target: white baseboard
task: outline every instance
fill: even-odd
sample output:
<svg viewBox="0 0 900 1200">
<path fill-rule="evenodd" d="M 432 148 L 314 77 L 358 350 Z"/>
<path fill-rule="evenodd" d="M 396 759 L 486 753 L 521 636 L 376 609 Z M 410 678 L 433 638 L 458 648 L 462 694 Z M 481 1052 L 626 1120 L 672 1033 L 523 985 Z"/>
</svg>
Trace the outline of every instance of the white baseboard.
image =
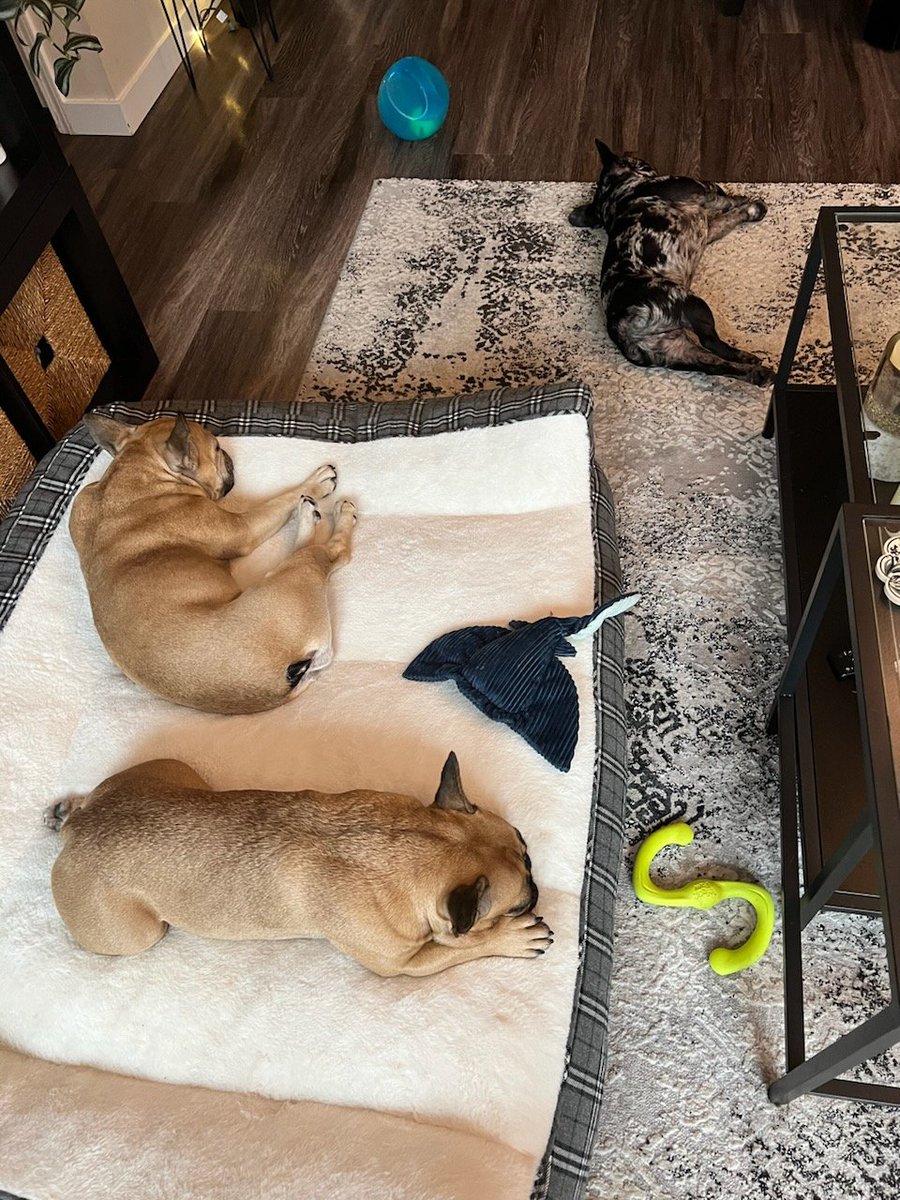
<svg viewBox="0 0 900 1200">
<path fill-rule="evenodd" d="M 60 132 L 76 134 L 129 135 L 135 132 L 162 92 L 174 73 L 180 66 L 178 51 L 171 36 L 166 31 L 116 98 L 64 98 L 52 83 L 52 71 L 46 80 L 47 71 L 43 69 L 37 86 Z"/>
</svg>

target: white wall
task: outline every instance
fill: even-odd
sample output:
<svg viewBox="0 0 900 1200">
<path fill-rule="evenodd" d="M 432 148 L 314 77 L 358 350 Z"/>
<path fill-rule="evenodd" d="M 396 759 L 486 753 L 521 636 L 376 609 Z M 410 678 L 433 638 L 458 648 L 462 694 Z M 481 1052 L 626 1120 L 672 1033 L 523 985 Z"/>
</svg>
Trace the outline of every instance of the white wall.
<svg viewBox="0 0 900 1200">
<path fill-rule="evenodd" d="M 73 31 L 95 34 L 103 44 L 103 53 L 84 53 L 72 74 L 70 97 L 61 97 L 53 82 L 53 60 L 57 54 L 45 43 L 42 49 L 41 75 L 37 85 L 60 131 L 72 133 L 129 134 L 136 130 L 180 64 L 159 0 L 85 0 L 80 21 Z"/>
</svg>

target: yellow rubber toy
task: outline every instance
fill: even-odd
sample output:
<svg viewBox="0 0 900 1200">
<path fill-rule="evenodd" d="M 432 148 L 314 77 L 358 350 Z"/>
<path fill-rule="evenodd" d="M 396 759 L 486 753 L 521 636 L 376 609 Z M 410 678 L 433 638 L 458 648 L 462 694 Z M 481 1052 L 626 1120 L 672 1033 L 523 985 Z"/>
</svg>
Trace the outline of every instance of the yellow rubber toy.
<svg viewBox="0 0 900 1200">
<path fill-rule="evenodd" d="M 756 913 L 756 927 L 746 942 L 735 948 L 720 947 L 713 950 L 709 957 L 709 965 L 717 975 L 726 976 L 748 968 L 760 959 L 768 947 L 773 933 L 775 917 L 775 905 L 771 893 L 760 885 L 733 881 L 697 880 L 679 888 L 670 889 L 658 887 L 650 878 L 650 865 L 656 854 L 669 844 L 686 845 L 694 840 L 693 830 L 685 822 L 674 822 L 649 835 L 638 850 L 633 869 L 633 887 L 639 899 L 651 905 L 689 907 L 706 910 L 727 899 L 738 898 L 750 902 Z"/>
</svg>

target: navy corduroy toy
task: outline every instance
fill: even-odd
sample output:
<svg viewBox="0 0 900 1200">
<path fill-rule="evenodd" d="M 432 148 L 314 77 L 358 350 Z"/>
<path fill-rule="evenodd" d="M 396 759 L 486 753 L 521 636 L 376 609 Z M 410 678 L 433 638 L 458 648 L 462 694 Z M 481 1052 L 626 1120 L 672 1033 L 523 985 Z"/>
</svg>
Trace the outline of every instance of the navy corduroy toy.
<svg viewBox="0 0 900 1200">
<path fill-rule="evenodd" d="M 641 597 L 631 593 L 605 603 L 586 616 L 566 617 L 549 616 L 533 622 L 511 621 L 508 626 L 472 626 L 450 632 L 432 641 L 403 672 L 404 678 L 421 682 L 454 681 L 461 692 L 487 716 L 508 725 L 559 771 L 569 771 L 578 737 L 579 719 L 577 691 L 573 679 L 559 659 L 577 654 L 569 639 L 591 635 L 603 621 L 629 610 Z"/>
</svg>

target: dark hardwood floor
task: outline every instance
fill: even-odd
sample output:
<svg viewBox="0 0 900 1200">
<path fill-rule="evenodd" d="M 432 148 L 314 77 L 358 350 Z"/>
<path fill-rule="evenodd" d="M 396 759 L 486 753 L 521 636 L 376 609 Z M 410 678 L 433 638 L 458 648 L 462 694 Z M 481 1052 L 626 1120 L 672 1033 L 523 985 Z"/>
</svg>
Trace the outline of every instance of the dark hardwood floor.
<svg viewBox="0 0 900 1200">
<path fill-rule="evenodd" d="M 900 181 L 900 54 L 885 54 L 861 42 L 864 0 L 748 0 L 739 19 L 720 15 L 718 0 L 274 0 L 282 29 L 273 82 L 267 82 L 245 33 L 231 34 L 214 22 L 212 57 L 195 52 L 199 91 L 195 97 L 179 73 L 132 139 L 64 138 L 162 359 L 150 393 L 155 397 L 293 397 L 373 179 L 382 176 L 589 180 L 595 173 L 594 135 L 639 153 L 660 168 L 724 180 Z M 416 52 L 439 64 L 451 85 L 451 110 L 444 128 L 428 143 L 401 144 L 380 125 L 374 104 L 378 80 L 393 59 Z"/>
</svg>

